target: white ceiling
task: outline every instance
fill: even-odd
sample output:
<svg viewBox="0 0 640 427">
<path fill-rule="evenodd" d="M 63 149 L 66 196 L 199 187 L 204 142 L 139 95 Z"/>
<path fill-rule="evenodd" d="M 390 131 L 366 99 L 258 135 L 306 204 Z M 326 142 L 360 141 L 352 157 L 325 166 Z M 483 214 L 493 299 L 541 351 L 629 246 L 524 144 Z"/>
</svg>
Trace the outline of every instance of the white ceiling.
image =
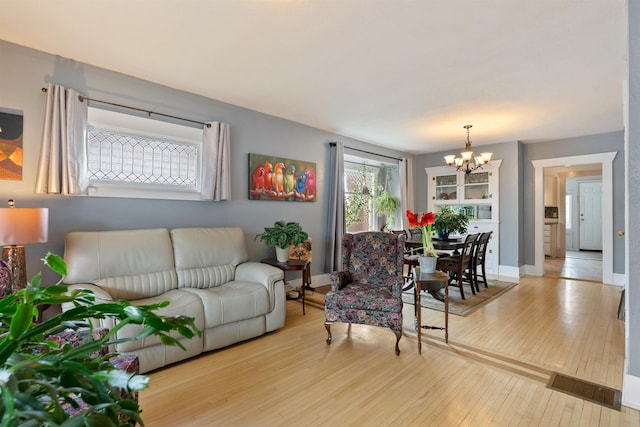
<svg viewBox="0 0 640 427">
<path fill-rule="evenodd" d="M 305 124 L 369 142 L 414 153 L 461 150 L 466 135 L 462 125 L 471 124 L 473 147 L 492 143 L 516 141 L 530 142 L 622 130 L 622 83 L 626 76 L 627 0 L 179 0 L 0 0 L 0 39 Z"/>
</svg>

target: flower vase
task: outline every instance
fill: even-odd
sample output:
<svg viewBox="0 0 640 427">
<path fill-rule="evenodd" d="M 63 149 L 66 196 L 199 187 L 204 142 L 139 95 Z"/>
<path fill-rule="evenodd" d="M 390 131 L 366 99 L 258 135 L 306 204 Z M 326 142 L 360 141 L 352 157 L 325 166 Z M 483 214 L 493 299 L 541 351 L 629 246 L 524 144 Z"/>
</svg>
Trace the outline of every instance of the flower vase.
<svg viewBox="0 0 640 427">
<path fill-rule="evenodd" d="M 280 248 L 279 246 L 275 246 L 277 262 L 284 263 L 288 262 L 289 258 L 289 246 L 285 249 Z"/>
<path fill-rule="evenodd" d="M 436 268 L 437 258 L 438 257 L 424 256 L 419 256 L 418 259 L 419 264 L 421 273 L 434 273 Z"/>
</svg>

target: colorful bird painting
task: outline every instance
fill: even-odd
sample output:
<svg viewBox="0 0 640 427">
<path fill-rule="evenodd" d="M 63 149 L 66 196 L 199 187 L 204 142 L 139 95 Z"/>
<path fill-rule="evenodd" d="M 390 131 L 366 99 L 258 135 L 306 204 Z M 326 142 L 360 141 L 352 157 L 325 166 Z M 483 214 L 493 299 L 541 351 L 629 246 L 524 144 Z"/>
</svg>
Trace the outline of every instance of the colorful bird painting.
<svg viewBox="0 0 640 427">
<path fill-rule="evenodd" d="M 270 155 L 249 153 L 248 182 L 249 200 L 293 201 L 300 202 L 316 201 L 317 183 L 315 162 L 296 160 Z"/>
<path fill-rule="evenodd" d="M 313 170 L 306 168 L 308 169 L 305 169 L 306 180 L 305 189 L 305 194 L 307 197 L 307 199 L 311 199 L 315 197 L 316 189 L 316 185 L 315 176 Z"/>
<path fill-rule="evenodd" d="M 293 164 L 292 164 L 287 167 L 285 174 L 285 180 L 284 184 L 285 192 L 288 195 L 292 193 L 295 188 L 296 180 L 295 176 L 296 168 Z"/>
<path fill-rule="evenodd" d="M 274 177 L 273 175 L 274 184 L 273 186 L 275 191 L 279 194 L 284 193 L 284 171 L 285 165 L 281 161 L 275 165 L 274 170 Z"/>
<path fill-rule="evenodd" d="M 266 162 L 264 166 L 265 176 L 265 188 L 270 191 L 273 190 L 273 167 L 271 163 L 270 162 Z"/>
<path fill-rule="evenodd" d="M 252 177 L 252 186 L 253 192 L 252 194 L 254 199 L 258 199 L 265 188 L 265 171 L 264 166 L 259 166 L 255 168 Z"/>
<path fill-rule="evenodd" d="M 305 189 L 307 178 L 306 174 L 303 171 L 299 176 L 296 181 L 296 190 L 295 188 L 296 195 L 296 199 L 300 198 L 303 199 L 305 198 Z"/>
</svg>

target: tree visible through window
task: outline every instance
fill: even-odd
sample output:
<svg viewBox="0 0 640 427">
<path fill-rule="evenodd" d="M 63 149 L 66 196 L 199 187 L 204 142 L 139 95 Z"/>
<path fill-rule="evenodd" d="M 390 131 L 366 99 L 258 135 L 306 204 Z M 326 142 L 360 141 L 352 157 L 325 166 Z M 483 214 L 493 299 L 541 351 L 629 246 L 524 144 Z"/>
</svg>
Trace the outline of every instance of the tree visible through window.
<svg viewBox="0 0 640 427">
<path fill-rule="evenodd" d="M 392 177 L 398 175 L 397 166 L 383 163 L 369 164 L 364 158 L 362 162 L 352 161 L 345 161 L 344 167 L 345 221 L 347 232 L 371 231 L 380 229 L 384 226 L 394 226 L 396 209 L 391 209 L 394 203 L 399 206 L 399 199 L 393 195 L 394 191 L 399 191 L 399 188 L 391 188 Z"/>
<path fill-rule="evenodd" d="M 373 222 L 372 209 L 372 200 L 371 196 L 375 183 L 375 174 L 373 169 L 364 164 L 345 163 L 344 181 L 345 185 L 345 224 L 348 232 L 366 231 L 371 230 L 371 226 Z"/>
</svg>

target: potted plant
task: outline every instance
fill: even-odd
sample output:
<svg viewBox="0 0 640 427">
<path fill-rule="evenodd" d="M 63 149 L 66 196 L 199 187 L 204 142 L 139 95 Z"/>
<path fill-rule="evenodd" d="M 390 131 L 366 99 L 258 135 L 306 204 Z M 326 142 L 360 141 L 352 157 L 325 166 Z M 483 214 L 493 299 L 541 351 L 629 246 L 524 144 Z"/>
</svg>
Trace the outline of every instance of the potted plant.
<svg viewBox="0 0 640 427">
<path fill-rule="evenodd" d="M 287 262 L 289 257 L 289 247 L 292 245 L 296 246 L 302 243 L 308 239 L 308 234 L 304 231 L 298 222 L 287 222 L 280 220 L 275 222 L 273 226 L 264 228 L 264 232 L 257 235 L 254 240 L 259 239 L 268 245 L 273 245 L 276 249 L 276 256 L 279 262 Z"/>
<path fill-rule="evenodd" d="M 451 233 L 465 234 L 467 231 L 468 223 L 468 219 L 464 212 L 457 208 L 449 206 L 442 206 L 435 216 L 433 227 L 439 238 L 447 239 Z"/>
<path fill-rule="evenodd" d="M 400 204 L 399 199 L 393 196 L 386 190 L 383 190 L 374 200 L 374 207 L 377 212 L 384 215 L 389 226 L 392 227 L 395 225 L 395 219 L 393 216 L 399 205 Z"/>
<path fill-rule="evenodd" d="M 55 286 L 42 287 L 40 272 L 23 289 L 0 299 L 0 406 L 0 418 L 2 426 L 27 425 L 63 425 L 67 426 L 100 425 L 120 425 L 133 422 L 143 425 L 140 415 L 141 410 L 131 393 L 148 387 L 148 377 L 118 370 L 110 361 L 118 354 L 107 351 L 96 353 L 124 340 L 115 339 L 115 332 L 130 323 L 146 325 L 137 339 L 157 334 L 165 344 L 185 348 L 177 339 L 169 335 L 173 330 L 188 338 L 201 333 L 195 326 L 193 318 L 182 317 L 166 318 L 153 313 L 156 309 L 166 306 L 168 302 L 144 306 L 133 306 L 127 301 L 96 303 L 92 291 L 76 290 L 67 294 L 68 288 L 59 281 Z M 62 333 L 71 334 L 93 329 L 88 319 L 100 319 L 113 318 L 116 326 L 99 338 L 74 342 L 74 346 L 57 340 Z M 76 307 L 38 323 L 35 321 L 38 305 L 72 303 Z M 43 262 L 61 276 L 66 275 L 66 266 L 61 257 L 48 253 Z"/>
<path fill-rule="evenodd" d="M 388 226 L 392 228 L 395 224 L 395 219 L 394 215 L 397 209 L 400 204 L 400 200 L 396 197 L 392 196 L 388 189 L 392 176 L 393 166 L 381 166 L 379 172 L 380 185 L 378 186 L 378 190 L 376 196 L 373 200 L 374 209 L 378 213 L 384 215 Z"/>
</svg>

